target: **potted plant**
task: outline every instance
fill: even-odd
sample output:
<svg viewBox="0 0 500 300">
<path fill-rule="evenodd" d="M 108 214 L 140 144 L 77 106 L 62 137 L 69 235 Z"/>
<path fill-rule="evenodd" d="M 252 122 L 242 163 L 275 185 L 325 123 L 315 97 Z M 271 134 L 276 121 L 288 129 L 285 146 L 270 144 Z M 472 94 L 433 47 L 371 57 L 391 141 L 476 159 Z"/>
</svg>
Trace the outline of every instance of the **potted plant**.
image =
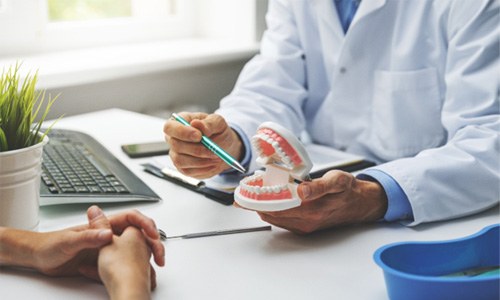
<svg viewBox="0 0 500 300">
<path fill-rule="evenodd" d="M 44 132 L 41 131 L 41 126 L 57 96 L 45 102 L 45 91 L 39 91 L 35 88 L 38 77 L 38 71 L 34 75 L 28 74 L 21 82 L 20 69 L 20 63 L 3 71 L 0 78 L 0 226 L 5 226 L 31 230 L 35 229 L 38 225 L 39 199 L 40 180 L 43 145 L 48 142 L 47 134 L 50 128 Z"/>
</svg>

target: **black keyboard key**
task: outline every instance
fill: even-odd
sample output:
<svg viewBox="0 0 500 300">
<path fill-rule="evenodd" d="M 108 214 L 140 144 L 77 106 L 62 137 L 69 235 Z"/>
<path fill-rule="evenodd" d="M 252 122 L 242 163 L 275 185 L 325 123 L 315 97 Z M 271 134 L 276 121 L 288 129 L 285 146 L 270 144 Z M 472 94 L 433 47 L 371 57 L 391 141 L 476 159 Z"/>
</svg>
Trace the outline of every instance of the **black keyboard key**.
<svg viewBox="0 0 500 300">
<path fill-rule="evenodd" d="M 88 186 L 88 188 L 91 194 L 92 193 L 100 193 L 102 192 L 101 188 L 100 188 L 97 186 Z"/>
<path fill-rule="evenodd" d="M 57 187 L 53 186 L 51 186 L 48 188 L 51 193 L 59 193 L 59 189 L 58 191 Z"/>
<path fill-rule="evenodd" d="M 106 193 L 116 193 L 116 192 L 115 188 L 111 187 L 107 187 L 103 188 L 103 191 Z"/>
<path fill-rule="evenodd" d="M 85 186 L 76 186 L 75 189 L 77 193 L 90 193 L 90 190 Z"/>
<path fill-rule="evenodd" d="M 42 179 L 45 184 L 45 185 L 50 186 L 54 186 L 54 184 L 52 180 L 51 180 L 49 176 L 44 173 L 42 175 Z"/>
<path fill-rule="evenodd" d="M 117 192 L 122 194 L 126 193 L 130 193 L 129 192 L 124 186 L 117 186 L 113 187 L 115 188 Z"/>
<path fill-rule="evenodd" d="M 66 188 L 61 188 L 61 192 L 64 193 L 75 193 L 77 192 L 75 188 L 71 187 L 64 187 Z"/>
</svg>

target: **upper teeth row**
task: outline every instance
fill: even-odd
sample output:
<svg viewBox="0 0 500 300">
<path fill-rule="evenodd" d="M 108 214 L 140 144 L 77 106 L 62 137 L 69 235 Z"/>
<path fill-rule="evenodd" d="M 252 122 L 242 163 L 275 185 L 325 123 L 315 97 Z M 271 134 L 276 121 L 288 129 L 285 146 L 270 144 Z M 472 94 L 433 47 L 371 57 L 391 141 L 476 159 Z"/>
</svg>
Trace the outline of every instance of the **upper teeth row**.
<svg viewBox="0 0 500 300">
<path fill-rule="evenodd" d="M 266 133 L 258 132 L 252 139 L 252 143 L 255 149 L 259 152 L 259 156 L 263 154 L 263 152 L 261 148 L 260 149 L 259 141 L 260 139 L 265 141 L 270 144 L 281 159 L 284 164 L 289 168 L 293 168 L 292 162 L 290 158 L 283 150 L 277 141 L 273 140 L 273 138 L 267 134 Z"/>
</svg>

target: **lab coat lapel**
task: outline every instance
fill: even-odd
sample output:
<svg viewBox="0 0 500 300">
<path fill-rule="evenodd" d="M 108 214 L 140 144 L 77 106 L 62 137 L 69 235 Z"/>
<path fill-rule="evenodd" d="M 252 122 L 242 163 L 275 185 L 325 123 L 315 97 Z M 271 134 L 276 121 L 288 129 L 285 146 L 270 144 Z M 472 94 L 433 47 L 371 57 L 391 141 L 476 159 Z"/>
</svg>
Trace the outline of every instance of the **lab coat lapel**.
<svg viewBox="0 0 500 300">
<path fill-rule="evenodd" d="M 314 6 L 314 10 L 316 14 L 321 41 L 321 45 L 327 73 L 329 81 L 331 82 L 335 66 L 336 66 L 341 55 L 346 36 L 343 31 L 333 0 L 310 0 Z M 350 26 L 353 27 L 366 16 L 376 11 L 385 5 L 386 0 L 363 0 Z"/>
<path fill-rule="evenodd" d="M 344 39 L 344 34 L 333 0 L 315 0 L 312 1 L 317 18 L 318 25 L 321 41 L 321 46 L 325 63 L 327 75 L 329 76 L 329 81 L 331 82 L 334 67 L 339 57 Z"/>
<path fill-rule="evenodd" d="M 365 17 L 370 14 L 376 11 L 385 5 L 385 4 L 387 0 L 362 0 L 358 9 L 351 23 L 350 27 L 356 26 L 356 22 L 357 23 Z"/>
</svg>

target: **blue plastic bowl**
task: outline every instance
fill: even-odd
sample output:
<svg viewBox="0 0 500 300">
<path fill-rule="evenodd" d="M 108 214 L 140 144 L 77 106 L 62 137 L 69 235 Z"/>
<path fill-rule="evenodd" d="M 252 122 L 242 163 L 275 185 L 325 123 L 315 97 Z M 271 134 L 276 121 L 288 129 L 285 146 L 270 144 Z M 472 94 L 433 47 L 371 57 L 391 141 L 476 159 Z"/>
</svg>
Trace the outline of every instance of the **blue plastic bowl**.
<svg viewBox="0 0 500 300">
<path fill-rule="evenodd" d="M 477 270 L 484 267 L 498 267 L 500 263 L 500 223 L 485 228 L 477 233 L 467 237 L 453 240 L 433 242 L 403 242 L 386 245 L 378 249 L 374 254 L 374 260 L 383 270 L 387 290 L 390 299 L 395 300 L 402 299 L 406 300 L 455 299 L 471 299 L 500 300 L 500 276 L 498 269 L 476 276 L 456 275 L 465 270 Z"/>
</svg>

